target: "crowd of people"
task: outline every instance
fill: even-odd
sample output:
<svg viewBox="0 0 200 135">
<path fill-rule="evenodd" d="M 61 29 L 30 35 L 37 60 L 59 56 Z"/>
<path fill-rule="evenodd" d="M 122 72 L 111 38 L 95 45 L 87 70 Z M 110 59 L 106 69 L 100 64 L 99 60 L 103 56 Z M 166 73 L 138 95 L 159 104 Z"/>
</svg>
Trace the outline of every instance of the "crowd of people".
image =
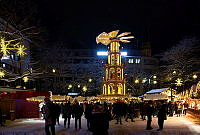
<svg viewBox="0 0 200 135">
<path fill-rule="evenodd" d="M 127 123 L 130 118 L 130 122 L 135 122 L 135 118 L 139 117 L 143 120 L 147 119 L 147 123 L 146 130 L 150 130 L 153 129 L 151 126 L 152 117 L 158 117 L 158 123 L 159 127 L 158 131 L 163 129 L 164 121 L 167 120 L 167 116 L 173 116 L 176 114 L 177 116 L 186 115 L 188 105 L 187 103 L 175 102 L 158 101 L 138 102 L 132 102 L 126 103 L 120 100 L 113 103 L 109 103 L 105 102 L 101 105 L 100 102 L 92 103 L 79 103 L 77 100 L 72 103 L 68 100 L 66 103 L 58 104 L 53 103 L 49 98 L 45 98 L 45 103 L 41 110 L 42 113 L 45 120 L 45 131 L 47 135 L 55 135 L 55 126 L 56 124 L 60 125 L 59 120 L 60 114 L 64 120 L 64 128 L 70 128 L 70 120 L 73 118 L 75 121 L 75 129 L 81 129 L 81 119 L 84 115 L 87 121 L 87 126 L 88 130 L 92 132 L 95 135 L 107 135 L 109 127 L 109 121 L 114 120 L 116 121 L 115 124 L 123 124 L 122 119 L 124 118 Z M 51 128 L 51 133 L 49 132 Z"/>
</svg>

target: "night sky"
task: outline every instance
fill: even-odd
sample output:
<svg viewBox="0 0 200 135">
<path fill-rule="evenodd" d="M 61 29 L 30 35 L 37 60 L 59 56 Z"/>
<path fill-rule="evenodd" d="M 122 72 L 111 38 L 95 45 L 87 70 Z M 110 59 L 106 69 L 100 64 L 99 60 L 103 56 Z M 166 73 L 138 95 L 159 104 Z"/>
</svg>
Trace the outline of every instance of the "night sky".
<svg viewBox="0 0 200 135">
<path fill-rule="evenodd" d="M 59 41 L 65 42 L 68 48 L 104 48 L 101 46 L 96 44 L 95 40 L 97 35 L 104 31 L 109 32 L 113 30 L 119 29 L 123 32 L 131 32 L 137 39 L 133 39 L 131 43 L 124 46 L 129 48 L 139 45 L 144 41 L 148 40 L 151 44 L 152 48 L 154 54 L 161 52 L 173 45 L 186 36 L 200 36 L 200 0 L 128 0 L 124 0 L 120 2 L 112 1 L 102 1 L 100 0 L 91 2 L 83 1 L 76 1 L 72 3 L 67 0 L 60 0 L 54 1 L 44 0 L 39 2 L 40 12 L 40 16 L 42 19 L 41 24 L 46 27 L 49 35 L 49 42 L 53 43 Z"/>
</svg>

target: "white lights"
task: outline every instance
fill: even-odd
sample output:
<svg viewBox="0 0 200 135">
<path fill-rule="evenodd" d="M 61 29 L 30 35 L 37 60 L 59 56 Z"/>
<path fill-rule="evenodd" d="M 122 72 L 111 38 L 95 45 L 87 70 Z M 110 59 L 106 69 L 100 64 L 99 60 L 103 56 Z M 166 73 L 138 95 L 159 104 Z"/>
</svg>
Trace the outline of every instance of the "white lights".
<svg viewBox="0 0 200 135">
<path fill-rule="evenodd" d="M 139 81 L 137 78 L 135 81 L 136 84 L 140 82 Z"/>
<path fill-rule="evenodd" d="M 91 82 L 92 82 L 92 79 L 90 77 L 88 81 Z"/>
<path fill-rule="evenodd" d="M 57 71 L 54 69 L 52 69 L 52 72 L 55 73 Z"/>
<path fill-rule="evenodd" d="M 197 77 L 196 73 L 194 76 L 193 74 L 193 78 L 196 79 Z"/>
<path fill-rule="evenodd" d="M 99 56 L 107 56 L 108 54 L 108 52 L 104 51 L 98 51 L 97 54 Z M 122 57 L 123 56 L 127 56 L 127 52 L 121 52 Z"/>
<path fill-rule="evenodd" d="M 28 82 L 29 78 L 27 77 L 23 77 L 24 82 Z"/>
</svg>

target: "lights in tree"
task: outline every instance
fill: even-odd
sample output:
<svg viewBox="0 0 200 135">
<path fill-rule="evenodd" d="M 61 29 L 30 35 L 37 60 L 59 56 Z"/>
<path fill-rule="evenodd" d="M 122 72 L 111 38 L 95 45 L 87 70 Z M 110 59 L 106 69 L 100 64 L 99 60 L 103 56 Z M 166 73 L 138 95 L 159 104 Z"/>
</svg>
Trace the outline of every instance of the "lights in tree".
<svg viewBox="0 0 200 135">
<path fill-rule="evenodd" d="M 0 71 L 0 78 L 3 78 L 5 75 L 4 71 Z"/>
<path fill-rule="evenodd" d="M 25 46 L 20 43 L 22 42 L 18 42 L 16 41 L 20 39 L 10 40 L 6 41 L 5 38 L 1 37 L 0 38 L 0 53 L 4 54 L 3 55 L 3 57 L 5 57 L 9 55 L 10 54 L 9 50 L 16 51 L 17 54 L 22 56 L 26 54 L 25 51 L 26 50 Z"/>
<path fill-rule="evenodd" d="M 181 86 L 183 81 L 179 78 L 177 79 L 175 84 L 178 86 Z"/>
<path fill-rule="evenodd" d="M 27 77 L 23 77 L 24 82 L 28 82 L 29 78 Z"/>
<path fill-rule="evenodd" d="M 143 78 L 142 83 L 144 83 L 148 80 L 144 79 Z"/>
<path fill-rule="evenodd" d="M 158 77 L 154 75 L 153 78 L 156 79 Z"/>
<path fill-rule="evenodd" d="M 82 85 L 78 84 L 78 88 L 82 87 L 80 86 Z"/>
<path fill-rule="evenodd" d="M 19 45 L 19 48 L 17 48 L 17 54 L 21 56 L 25 55 L 27 53 L 24 52 L 26 49 L 24 45 Z"/>
</svg>

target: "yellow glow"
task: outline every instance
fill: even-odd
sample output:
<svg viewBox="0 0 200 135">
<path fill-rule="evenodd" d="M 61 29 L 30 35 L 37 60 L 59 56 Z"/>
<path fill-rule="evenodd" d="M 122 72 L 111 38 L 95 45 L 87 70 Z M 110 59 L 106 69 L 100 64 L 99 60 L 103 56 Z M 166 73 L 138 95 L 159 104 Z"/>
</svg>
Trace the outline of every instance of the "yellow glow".
<svg viewBox="0 0 200 135">
<path fill-rule="evenodd" d="M 85 92 L 87 91 L 87 87 L 85 85 L 83 88 L 84 93 Z"/>
<path fill-rule="evenodd" d="M 142 83 L 145 83 L 146 81 L 146 79 L 144 79 L 143 78 Z"/>
<path fill-rule="evenodd" d="M 90 77 L 88 81 L 91 82 L 92 82 L 92 79 Z"/>
<path fill-rule="evenodd" d="M 153 84 L 157 84 L 157 81 L 153 81 Z"/>
<path fill-rule="evenodd" d="M 52 72 L 55 73 L 57 71 L 54 69 L 52 69 Z"/>
<path fill-rule="evenodd" d="M 156 79 L 158 77 L 154 75 L 153 78 Z"/>
<path fill-rule="evenodd" d="M 139 83 L 139 80 L 137 79 L 136 78 L 135 83 Z"/>
<path fill-rule="evenodd" d="M 193 75 L 193 78 L 196 79 L 197 77 L 197 75 Z"/>
<path fill-rule="evenodd" d="M 82 85 L 78 84 L 78 88 L 82 87 L 80 86 Z"/>
<path fill-rule="evenodd" d="M 2 71 L 0 71 L 0 78 L 3 78 L 5 75 L 6 74 Z"/>
<path fill-rule="evenodd" d="M 70 85 L 69 83 L 68 89 L 71 89 L 72 87 L 71 83 Z"/>
<path fill-rule="evenodd" d="M 19 45 L 19 48 L 17 48 L 17 54 L 22 56 L 26 54 L 24 51 L 27 49 L 23 46 L 25 45 Z"/>
<path fill-rule="evenodd" d="M 8 49 L 7 48 L 8 44 L 5 43 L 5 39 L 3 38 L 1 38 L 1 44 L 0 42 L 1 46 L 1 51 L 3 54 L 3 56 L 8 56 Z"/>
<path fill-rule="evenodd" d="M 28 82 L 29 78 L 27 77 L 23 77 L 24 82 Z"/>
<path fill-rule="evenodd" d="M 179 78 L 177 79 L 175 84 L 178 86 L 181 86 L 183 81 Z"/>
</svg>

